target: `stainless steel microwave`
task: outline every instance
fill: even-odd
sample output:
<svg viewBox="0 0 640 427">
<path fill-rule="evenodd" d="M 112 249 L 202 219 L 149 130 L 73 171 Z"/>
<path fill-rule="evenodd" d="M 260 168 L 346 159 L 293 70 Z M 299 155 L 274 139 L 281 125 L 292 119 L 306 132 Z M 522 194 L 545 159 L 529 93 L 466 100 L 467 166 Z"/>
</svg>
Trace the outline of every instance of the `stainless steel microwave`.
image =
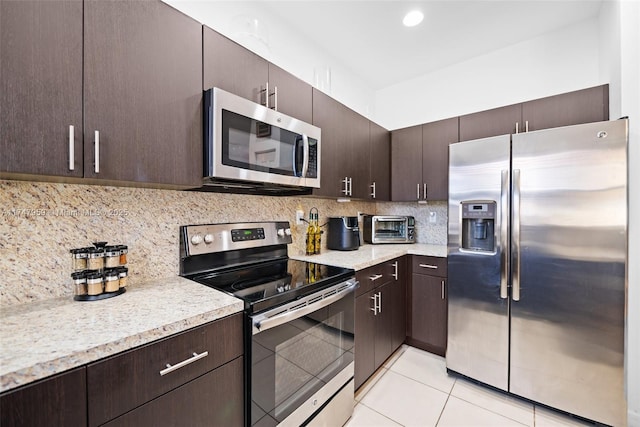
<svg viewBox="0 0 640 427">
<path fill-rule="evenodd" d="M 230 191 L 245 189 L 261 194 L 271 194 L 310 193 L 312 188 L 320 188 L 321 130 L 317 127 L 263 106 L 218 88 L 212 88 L 204 92 L 204 185 L 223 187 Z"/>
<path fill-rule="evenodd" d="M 365 215 L 363 219 L 363 238 L 365 242 L 373 244 L 390 243 L 415 243 L 415 218 L 411 216 L 368 215 Z"/>
</svg>

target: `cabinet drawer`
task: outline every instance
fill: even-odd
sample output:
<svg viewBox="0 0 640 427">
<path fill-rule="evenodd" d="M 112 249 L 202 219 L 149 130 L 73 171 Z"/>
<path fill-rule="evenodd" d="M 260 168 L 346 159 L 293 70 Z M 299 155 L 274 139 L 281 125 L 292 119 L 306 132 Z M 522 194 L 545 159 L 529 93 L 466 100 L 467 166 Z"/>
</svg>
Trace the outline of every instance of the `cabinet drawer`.
<svg viewBox="0 0 640 427">
<path fill-rule="evenodd" d="M 436 257 L 428 256 L 415 256 L 414 254 L 412 261 L 412 272 L 418 274 L 424 274 L 441 277 L 447 277 L 447 258 Z"/>
<path fill-rule="evenodd" d="M 244 426 L 243 358 L 240 357 L 186 384 L 107 423 L 106 427 L 172 426 Z"/>
<path fill-rule="evenodd" d="M 134 350 L 128 351 L 88 366 L 87 370 L 88 412 L 90 426 L 99 425 L 186 383 L 243 354 L 243 314 L 237 314 L 153 343 Z M 167 364 L 174 366 L 184 362 L 183 366 L 170 372 L 166 372 Z M 199 358 L 193 354 L 203 355 L 206 351 L 208 354 Z M 163 376 L 160 371 L 165 371 Z"/>
<path fill-rule="evenodd" d="M 356 272 L 356 278 L 360 283 L 359 287 L 356 291 L 356 297 L 384 284 L 394 279 L 393 276 L 394 271 L 393 264 L 394 261 L 389 261 L 372 266 L 360 271 Z"/>
</svg>

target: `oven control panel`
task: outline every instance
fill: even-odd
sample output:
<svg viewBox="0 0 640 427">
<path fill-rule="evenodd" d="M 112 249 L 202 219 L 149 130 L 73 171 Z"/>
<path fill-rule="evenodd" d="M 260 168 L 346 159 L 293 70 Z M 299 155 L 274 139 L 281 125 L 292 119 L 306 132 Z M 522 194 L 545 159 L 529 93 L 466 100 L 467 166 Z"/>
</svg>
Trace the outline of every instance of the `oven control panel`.
<svg viewBox="0 0 640 427">
<path fill-rule="evenodd" d="M 181 257 L 221 252 L 232 250 L 286 244 L 292 243 L 291 230 L 288 222 L 257 222 L 255 223 L 236 223 L 214 224 L 192 225 L 180 227 L 180 237 Z"/>
</svg>

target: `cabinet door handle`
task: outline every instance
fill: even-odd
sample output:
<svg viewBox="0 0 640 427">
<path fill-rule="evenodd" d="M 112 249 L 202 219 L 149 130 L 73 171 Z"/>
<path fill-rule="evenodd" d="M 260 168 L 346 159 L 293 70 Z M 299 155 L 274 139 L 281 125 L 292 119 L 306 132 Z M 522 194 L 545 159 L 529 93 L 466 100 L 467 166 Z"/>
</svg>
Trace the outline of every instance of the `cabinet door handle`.
<svg viewBox="0 0 640 427">
<path fill-rule="evenodd" d="M 420 185 L 418 182 L 417 187 L 416 199 L 419 200 L 420 198 Z"/>
<path fill-rule="evenodd" d="M 423 183 L 423 199 L 426 200 L 427 200 L 427 184 L 425 183 Z"/>
<path fill-rule="evenodd" d="M 269 86 L 268 82 L 266 82 L 264 87 L 265 88 L 260 90 L 260 104 L 266 107 L 267 108 L 269 108 Z"/>
<path fill-rule="evenodd" d="M 94 133 L 94 171 L 97 175 L 100 171 L 100 141 L 99 132 L 97 129 Z"/>
<path fill-rule="evenodd" d="M 394 273 L 392 275 L 397 282 L 398 278 L 398 261 L 396 261 L 392 264 L 394 267 Z"/>
<path fill-rule="evenodd" d="M 378 313 L 381 313 L 382 312 L 381 305 L 381 292 L 382 291 L 378 292 Z"/>
<path fill-rule="evenodd" d="M 375 275 L 369 276 L 370 281 L 375 281 L 379 279 L 384 276 L 381 274 L 377 274 Z"/>
<path fill-rule="evenodd" d="M 70 124 L 69 129 L 69 170 L 73 172 L 75 165 L 75 157 L 74 148 L 75 150 L 74 144 L 75 140 L 74 135 L 74 126 Z"/>
<path fill-rule="evenodd" d="M 167 374 L 183 367 L 203 358 L 208 356 L 208 351 L 198 354 L 194 352 L 192 357 L 181 362 L 177 364 L 173 365 L 167 363 L 166 368 L 160 371 L 160 375 L 163 376 Z"/>
<path fill-rule="evenodd" d="M 425 268 L 434 269 L 438 269 L 438 266 L 434 265 L 426 264 L 419 264 L 420 267 Z"/>
<path fill-rule="evenodd" d="M 277 86 L 274 86 L 274 91 L 272 95 L 274 98 L 274 104 L 272 108 L 273 109 L 276 111 L 278 110 L 278 97 Z"/>
<path fill-rule="evenodd" d="M 529 132 L 528 120 L 526 121 L 525 122 L 525 132 Z"/>
<path fill-rule="evenodd" d="M 374 181 L 370 186 L 372 190 L 371 194 L 370 194 L 373 199 L 377 198 L 376 197 L 376 182 Z"/>
<path fill-rule="evenodd" d="M 520 123 L 516 122 L 515 127 L 515 134 L 518 134 L 519 132 L 519 124 Z"/>
<path fill-rule="evenodd" d="M 340 191 L 346 195 L 344 196 L 348 196 L 349 195 L 348 190 L 349 192 L 348 182 L 349 178 L 347 177 L 340 181 L 344 184 L 344 189 L 343 189 Z"/>
<path fill-rule="evenodd" d="M 349 194 L 347 195 L 352 196 L 352 177 L 349 177 Z"/>
<path fill-rule="evenodd" d="M 369 298 L 373 300 L 373 308 L 370 308 L 370 310 L 374 312 L 374 316 L 376 316 L 378 311 L 377 296 L 377 294 L 375 294 Z"/>
<path fill-rule="evenodd" d="M 445 298 L 445 282 L 443 279 L 441 282 L 441 299 L 444 300 Z"/>
</svg>

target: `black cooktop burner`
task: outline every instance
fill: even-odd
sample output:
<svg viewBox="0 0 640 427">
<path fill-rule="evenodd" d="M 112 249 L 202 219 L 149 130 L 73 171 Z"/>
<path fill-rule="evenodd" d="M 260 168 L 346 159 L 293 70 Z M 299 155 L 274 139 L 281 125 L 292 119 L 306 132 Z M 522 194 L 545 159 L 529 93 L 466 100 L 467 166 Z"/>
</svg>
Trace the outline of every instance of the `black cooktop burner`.
<svg viewBox="0 0 640 427">
<path fill-rule="evenodd" d="M 187 276 L 187 278 L 228 293 L 245 301 L 245 308 L 254 313 L 291 301 L 354 276 L 354 270 L 345 268 L 326 265 L 289 259 L 272 261 L 212 272 L 208 272 Z"/>
</svg>

